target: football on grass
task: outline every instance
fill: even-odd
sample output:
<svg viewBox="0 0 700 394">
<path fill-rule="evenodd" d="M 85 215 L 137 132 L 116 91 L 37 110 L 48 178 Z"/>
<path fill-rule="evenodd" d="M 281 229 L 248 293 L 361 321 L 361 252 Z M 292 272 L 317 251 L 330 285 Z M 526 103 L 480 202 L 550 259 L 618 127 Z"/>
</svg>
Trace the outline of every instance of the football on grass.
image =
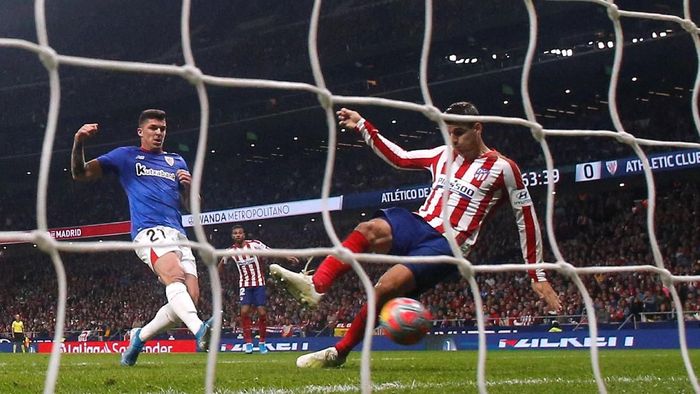
<svg viewBox="0 0 700 394">
<path fill-rule="evenodd" d="M 385 330 L 386 335 L 395 342 L 402 345 L 409 345 L 414 344 L 421 340 L 426 334 L 430 330 L 432 317 L 426 308 L 419 302 L 413 299 L 400 297 L 392 299 L 384 305 L 380 313 L 379 319 L 381 327 Z"/>
</svg>

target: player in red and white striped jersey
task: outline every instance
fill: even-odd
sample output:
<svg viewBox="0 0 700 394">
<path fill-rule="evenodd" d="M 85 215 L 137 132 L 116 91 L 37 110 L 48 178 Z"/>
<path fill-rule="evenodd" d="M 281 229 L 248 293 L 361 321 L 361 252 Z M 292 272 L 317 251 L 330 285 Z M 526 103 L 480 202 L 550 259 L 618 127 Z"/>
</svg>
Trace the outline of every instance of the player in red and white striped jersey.
<svg viewBox="0 0 700 394">
<path fill-rule="evenodd" d="M 442 217 L 445 210 L 455 233 L 456 241 L 466 257 L 476 242 L 482 224 L 493 207 L 508 201 L 513 209 L 520 236 L 521 248 L 526 264 L 542 263 L 542 244 L 539 226 L 530 196 L 522 180 L 519 168 L 513 161 L 486 146 L 482 138 L 483 126 L 482 122 L 467 122 L 447 125 L 451 144 L 425 150 L 406 151 L 381 135 L 376 128 L 355 111 L 343 107 L 337 114 L 340 126 L 357 131 L 377 155 L 395 167 L 403 169 L 428 170 L 432 176 L 431 192 L 416 214 L 401 208 L 392 208 L 379 210 L 373 219 L 359 224 L 342 244 L 354 253 L 367 252 L 407 256 L 452 255 L 446 236 L 446 227 Z M 457 266 L 450 264 L 399 264 L 391 267 L 376 284 L 377 311 L 391 298 L 423 292 L 443 280 L 458 274 Z M 291 272 L 275 265 L 269 267 L 273 276 L 280 277 L 293 295 L 309 305 L 315 305 L 339 276 L 350 270 L 351 266 L 329 255 L 319 267 L 313 277 Z M 342 364 L 350 350 L 363 339 L 367 310 L 366 304 L 355 318 L 349 331 L 334 347 L 299 357 L 296 363 L 300 367 L 330 367 Z M 552 310 L 561 310 L 560 300 L 548 282 L 544 270 L 528 270 L 533 288 Z M 452 103 L 445 113 L 458 115 L 479 115 L 477 108 L 469 102 Z M 449 193 L 446 207 L 441 198 L 449 186 Z M 451 168 L 446 166 L 449 154 L 452 158 Z"/>
<path fill-rule="evenodd" d="M 239 299 L 241 307 L 241 322 L 244 338 L 244 351 L 248 354 L 253 352 L 252 335 L 252 319 L 251 312 L 252 306 L 256 307 L 257 312 L 259 336 L 259 351 L 264 354 L 267 350 L 265 345 L 266 331 L 266 298 L 265 277 L 260 257 L 253 255 L 235 255 L 222 258 L 218 265 L 219 272 L 222 273 L 225 265 L 230 260 L 236 263 L 239 276 Z M 247 240 L 244 227 L 236 224 L 232 229 L 231 236 L 233 243 L 229 250 L 245 249 L 256 250 L 270 249 L 259 240 Z M 298 263 L 298 258 L 289 256 L 288 260 L 293 263 Z"/>
</svg>

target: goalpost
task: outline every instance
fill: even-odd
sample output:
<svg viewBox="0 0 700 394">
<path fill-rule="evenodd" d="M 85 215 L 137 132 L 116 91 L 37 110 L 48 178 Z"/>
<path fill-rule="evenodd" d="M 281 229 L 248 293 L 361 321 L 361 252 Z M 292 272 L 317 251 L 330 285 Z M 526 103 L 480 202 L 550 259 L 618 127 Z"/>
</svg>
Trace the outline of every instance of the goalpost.
<svg viewBox="0 0 700 394">
<path fill-rule="evenodd" d="M 191 191 L 193 197 L 200 194 L 208 134 L 209 112 L 207 86 L 234 88 L 262 88 L 301 91 L 315 94 L 325 114 L 328 131 L 328 149 L 321 196 L 324 202 L 322 215 L 325 228 L 333 244 L 332 248 L 286 249 L 253 253 L 263 256 L 321 256 L 332 254 L 351 263 L 362 282 L 369 301 L 375 297 L 372 283 L 358 262 L 449 262 L 458 265 L 462 274 L 469 281 L 477 312 L 483 307 L 475 275 L 482 273 L 531 270 L 532 266 L 513 264 L 494 266 L 475 266 L 462 257 L 453 237 L 449 237 L 454 256 L 411 258 L 365 254 L 353 254 L 343 248 L 331 222 L 328 205 L 335 154 L 337 130 L 334 112 L 334 105 L 374 105 L 419 112 L 439 125 L 443 139 L 449 141 L 445 121 L 465 120 L 511 124 L 530 129 L 532 136 L 540 145 L 549 171 L 553 171 L 554 165 L 547 141 L 548 136 L 593 136 L 609 138 L 631 147 L 642 162 L 648 197 L 647 230 L 655 265 L 643 265 L 612 267 L 573 267 L 559 249 L 555 235 L 553 218 L 555 185 L 548 182 L 545 220 L 549 243 L 555 256 L 555 262 L 539 264 L 534 267 L 557 271 L 570 279 L 579 289 L 586 307 L 591 338 L 598 334 L 592 299 L 579 276 L 593 273 L 642 271 L 657 274 L 670 292 L 676 309 L 682 317 L 682 305 L 674 283 L 700 281 L 700 276 L 675 276 L 665 268 L 654 230 L 656 188 L 650 165 L 642 146 L 700 148 L 700 144 L 680 141 L 663 141 L 638 138 L 624 129 L 618 113 L 616 92 L 625 42 L 620 20 L 624 18 L 653 19 L 677 24 L 690 34 L 700 59 L 700 29 L 691 19 L 689 0 L 683 0 L 683 16 L 626 11 L 618 8 L 612 0 L 583 0 L 605 8 L 615 32 L 614 59 L 608 93 L 608 104 L 615 130 L 573 130 L 545 129 L 536 119 L 529 93 L 529 78 L 537 43 L 538 23 L 537 14 L 532 0 L 524 0 L 529 20 L 529 43 L 521 77 L 522 102 L 526 115 L 526 119 L 495 116 L 464 116 L 446 115 L 434 106 L 427 80 L 428 59 L 432 33 L 433 2 L 425 0 L 425 24 L 420 66 L 420 88 L 424 105 L 381 98 L 368 98 L 336 95 L 327 89 L 317 50 L 317 38 L 322 0 L 316 0 L 313 6 L 308 37 L 309 56 L 315 84 L 272 80 L 219 77 L 202 73 L 198 67 L 191 46 L 189 25 L 191 1 L 183 0 L 181 15 L 181 41 L 185 64 L 181 66 L 98 59 L 61 55 L 51 47 L 47 31 L 44 0 L 35 0 L 36 43 L 20 39 L 0 38 L 0 47 L 16 48 L 35 53 L 41 60 L 49 75 L 50 95 L 48 118 L 42 149 L 36 205 L 37 219 L 36 230 L 29 232 L 0 232 L 0 241 L 18 240 L 35 244 L 52 258 L 58 280 L 58 300 L 54 344 L 59 344 L 63 335 L 67 291 L 65 273 L 59 252 L 91 252 L 97 250 L 134 250 L 133 243 L 116 241 L 71 243 L 57 241 L 49 236 L 47 222 L 47 191 L 50 165 L 60 107 L 60 88 L 59 65 L 125 72 L 177 76 L 190 82 L 196 90 L 200 107 L 200 131 Z M 213 393 L 217 352 L 220 336 L 222 302 L 220 281 L 215 265 L 217 259 L 231 252 L 215 249 L 207 240 L 200 218 L 201 204 L 197 198 L 191 198 L 196 241 L 188 241 L 186 245 L 200 250 L 212 280 L 214 323 L 213 344 L 207 358 L 205 389 L 206 393 Z M 363 343 L 361 367 L 361 386 L 363 392 L 371 392 L 370 353 L 376 306 L 370 301 L 368 308 L 368 322 Z M 479 340 L 477 383 L 480 392 L 486 393 L 485 363 L 486 351 L 483 314 L 477 313 Z M 680 349 L 689 380 L 696 393 L 700 390 L 688 353 L 683 318 L 677 320 Z M 55 390 L 60 360 L 60 346 L 53 346 L 43 392 L 52 394 Z M 597 344 L 593 339 L 590 349 L 591 366 L 599 392 L 607 392 L 600 372 Z M 700 86 L 700 71 L 696 76 L 690 108 L 696 128 L 700 136 L 700 116 L 698 112 L 698 90 Z M 450 227 L 446 233 L 453 234 Z"/>
</svg>

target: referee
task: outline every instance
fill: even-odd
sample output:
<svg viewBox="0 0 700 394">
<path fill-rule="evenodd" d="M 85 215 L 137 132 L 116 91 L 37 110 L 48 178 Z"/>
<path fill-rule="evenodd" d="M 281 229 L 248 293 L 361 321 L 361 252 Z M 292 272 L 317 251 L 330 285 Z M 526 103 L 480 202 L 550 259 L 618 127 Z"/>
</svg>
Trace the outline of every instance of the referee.
<svg viewBox="0 0 700 394">
<path fill-rule="evenodd" d="M 23 323 L 20 319 L 20 315 L 16 313 L 15 319 L 12 323 L 13 341 L 13 353 L 17 352 L 18 343 L 23 353 L 25 353 L 26 349 L 24 343 L 25 338 L 24 331 L 24 327 Z"/>
</svg>

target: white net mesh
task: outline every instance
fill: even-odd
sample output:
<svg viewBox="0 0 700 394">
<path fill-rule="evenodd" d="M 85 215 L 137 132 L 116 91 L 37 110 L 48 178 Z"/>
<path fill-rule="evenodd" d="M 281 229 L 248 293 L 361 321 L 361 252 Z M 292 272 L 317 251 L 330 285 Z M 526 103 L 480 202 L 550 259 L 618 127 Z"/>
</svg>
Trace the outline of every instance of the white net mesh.
<svg viewBox="0 0 700 394">
<path fill-rule="evenodd" d="M 555 184 L 548 183 L 545 221 L 549 242 L 556 261 L 536 266 L 548 270 L 555 270 L 566 276 L 578 287 L 586 306 L 591 338 L 598 337 L 598 332 L 592 299 L 579 276 L 604 272 L 611 273 L 642 271 L 658 275 L 669 290 L 677 312 L 684 309 L 673 284 L 680 282 L 700 281 L 700 276 L 674 276 L 664 265 L 654 229 L 656 191 L 650 163 L 641 146 L 700 148 L 698 143 L 641 139 L 625 131 L 618 113 L 616 93 L 625 43 L 621 18 L 632 18 L 658 20 L 676 24 L 689 33 L 700 56 L 699 29 L 691 19 L 689 0 L 683 1 L 683 16 L 624 11 L 618 8 L 612 1 L 594 0 L 588 1 L 606 10 L 615 34 L 615 51 L 607 101 L 615 130 L 573 130 L 545 129 L 536 119 L 531 100 L 529 83 L 538 35 L 538 20 L 533 1 L 525 0 L 529 21 L 529 43 L 521 77 L 522 102 L 527 119 L 493 116 L 461 117 L 443 114 L 434 106 L 427 80 L 428 63 L 433 27 L 433 1 L 426 1 L 424 35 L 420 66 L 420 88 L 424 105 L 388 99 L 355 97 L 336 95 L 327 89 L 317 49 L 317 37 L 322 1 L 314 1 L 308 38 L 309 57 L 315 84 L 258 79 L 228 78 L 203 74 L 198 68 L 192 51 L 189 25 L 191 1 L 183 0 L 181 16 L 181 40 L 184 62 L 182 66 L 108 60 L 62 55 L 51 47 L 47 30 L 44 0 L 35 0 L 36 43 L 20 39 L 0 38 L 0 46 L 19 49 L 37 54 L 49 74 L 50 96 L 48 119 L 42 149 L 36 205 L 37 229 L 31 232 L 0 232 L 0 241 L 16 240 L 37 244 L 40 249 L 52 257 L 58 279 L 58 299 L 54 343 L 59 343 L 63 336 L 66 302 L 66 277 L 59 252 L 93 252 L 97 250 L 134 250 L 131 242 L 88 242 L 74 243 L 58 242 L 49 236 L 47 214 L 49 172 L 59 114 L 61 92 L 58 66 L 69 66 L 132 73 L 144 73 L 178 77 L 186 80 L 196 88 L 200 106 L 199 138 L 191 191 L 192 196 L 200 195 L 209 124 L 209 107 L 207 86 L 230 88 L 264 88 L 308 92 L 316 95 L 325 115 L 328 131 L 328 150 L 322 189 L 324 226 L 334 246 L 330 248 L 293 249 L 255 252 L 262 256 L 321 256 L 332 254 L 352 263 L 366 290 L 368 299 L 374 299 L 373 285 L 359 263 L 449 262 L 458 265 L 471 287 L 476 310 L 482 310 L 482 301 L 475 277 L 481 273 L 524 271 L 533 267 L 515 264 L 492 266 L 474 266 L 463 258 L 452 236 L 448 238 L 456 257 L 411 258 L 351 253 L 343 248 L 332 224 L 327 201 L 330 196 L 335 155 L 337 130 L 333 109 L 335 105 L 356 105 L 381 106 L 422 113 L 439 125 L 444 139 L 448 141 L 445 120 L 465 120 L 509 124 L 530 128 L 533 138 L 540 144 L 549 172 L 553 170 L 554 164 L 547 142 L 549 136 L 577 137 L 586 136 L 606 137 L 630 146 L 641 160 L 648 193 L 647 229 L 655 266 L 648 265 L 616 267 L 573 267 L 561 252 L 555 237 L 553 213 Z M 196 240 L 186 244 L 200 251 L 212 279 L 213 311 L 222 311 L 221 286 L 214 262 L 231 252 L 215 249 L 207 240 L 199 215 L 202 211 L 199 200 L 191 198 Z M 371 392 L 370 351 L 376 305 L 370 303 L 361 360 L 361 383 L 363 392 Z M 483 314 L 477 313 L 479 344 L 477 383 L 480 392 L 486 392 L 486 346 Z M 206 372 L 205 392 L 213 392 L 218 343 L 220 339 L 221 314 L 215 312 L 215 330 Z M 700 392 L 700 388 L 688 355 L 684 319 L 678 318 L 678 328 L 681 351 L 689 379 L 695 392 Z M 43 391 L 49 393 L 55 391 L 60 359 L 60 347 L 54 345 Z M 607 392 L 599 366 L 597 342 L 592 340 L 590 350 L 591 365 L 599 392 Z M 698 112 L 698 91 L 700 87 L 700 71 L 695 80 L 690 109 L 696 128 L 700 134 L 700 116 Z"/>
</svg>

